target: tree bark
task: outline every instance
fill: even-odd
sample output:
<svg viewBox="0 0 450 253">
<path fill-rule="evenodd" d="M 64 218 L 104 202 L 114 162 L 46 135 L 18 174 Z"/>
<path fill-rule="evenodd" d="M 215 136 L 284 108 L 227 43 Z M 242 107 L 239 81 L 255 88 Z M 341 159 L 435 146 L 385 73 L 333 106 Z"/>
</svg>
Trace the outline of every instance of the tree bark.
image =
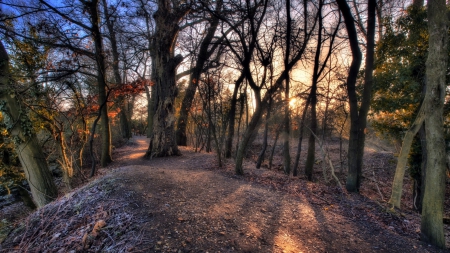
<svg viewBox="0 0 450 253">
<path fill-rule="evenodd" d="M 158 9 L 154 15 L 156 30 L 152 38 L 151 49 L 152 66 L 154 70 L 152 78 L 154 79 L 155 92 L 152 96 L 155 100 L 154 104 L 156 108 L 153 119 L 153 131 L 149 146 L 145 156 L 147 158 L 176 155 L 181 155 L 176 142 L 175 131 L 175 108 L 174 101 L 177 94 L 176 79 L 176 69 L 183 59 L 181 55 L 174 56 L 175 45 L 179 30 L 178 24 L 181 19 L 189 10 L 179 8 L 172 6 L 170 1 L 166 0 L 158 0 Z"/>
<path fill-rule="evenodd" d="M 369 0 L 368 5 L 367 45 L 366 56 L 366 64 L 364 86 L 362 97 L 361 105 L 358 112 L 358 100 L 356 90 L 356 82 L 359 69 L 361 64 L 362 58 L 358 43 L 358 39 L 354 20 L 348 4 L 345 0 L 337 0 L 339 8 L 344 18 L 352 53 L 352 61 L 347 80 L 347 91 L 349 99 L 350 111 L 350 132 L 348 154 L 348 173 L 346 185 L 347 190 L 351 192 L 358 192 L 361 182 L 364 150 L 365 138 L 365 131 L 372 90 L 372 81 L 374 46 L 375 22 L 375 16 L 376 0 Z"/>
<path fill-rule="evenodd" d="M 64 133 L 61 126 L 61 129 L 57 129 L 54 127 L 55 129 L 52 130 L 52 133 L 56 142 L 57 147 L 60 157 L 58 160 L 59 165 L 60 164 L 63 174 L 63 181 L 66 185 L 68 189 L 72 189 L 73 185 L 72 186 L 74 173 L 73 169 L 71 161 L 70 163 L 69 161 L 67 153 L 67 148 Z"/>
<path fill-rule="evenodd" d="M 419 131 L 423 131 L 421 135 L 425 136 L 424 126 L 425 114 L 425 104 L 424 100 L 420 106 L 419 111 L 414 121 L 406 133 L 403 140 L 401 150 L 397 162 L 396 170 L 393 182 L 392 189 L 391 197 L 389 202 L 393 207 L 400 208 L 401 206 L 401 199 L 403 187 L 403 182 L 404 176 L 406 169 L 408 158 L 414 138 Z M 419 8 L 423 8 L 424 0 L 413 0 L 412 6 L 415 10 L 416 13 Z M 422 100 L 425 96 L 426 92 L 426 84 L 424 83 L 422 90 Z M 418 83 L 423 83 L 422 79 L 423 75 L 419 75 L 416 77 Z M 419 35 L 417 31 L 412 31 L 412 36 L 418 37 Z M 421 145 L 426 154 L 426 149 L 425 145 L 426 141 L 424 141 Z M 421 173 L 425 173 L 425 167 L 422 165 L 422 169 Z M 426 163 L 426 160 L 422 160 L 423 165 Z M 420 198 L 423 200 L 423 191 Z M 424 182 L 421 182 L 421 185 L 424 186 Z M 416 204 L 416 199 L 415 197 L 414 204 Z M 421 213 L 421 207 L 419 211 Z M 418 22 L 414 20 L 413 22 Z"/>
<path fill-rule="evenodd" d="M 147 116 L 147 130 L 146 132 L 147 138 L 151 138 L 153 131 L 153 126 L 154 106 L 154 101 L 152 95 L 153 93 L 154 95 L 154 86 L 145 86 L 146 95 L 148 103 L 147 110 L 148 115 Z"/>
<path fill-rule="evenodd" d="M 213 47 L 213 49 L 208 50 L 214 37 L 216 31 L 219 24 L 219 19 L 216 15 L 212 15 L 210 23 L 210 27 L 208 28 L 206 36 L 203 38 L 197 58 L 195 67 L 192 69 L 192 73 L 190 77 L 188 86 L 184 97 L 182 103 L 179 117 L 177 121 L 177 129 L 176 134 L 177 144 L 181 146 L 187 146 L 187 139 L 186 130 L 189 113 L 191 108 L 192 104 L 202 72 L 206 62 L 212 55 L 216 47 Z M 222 5 L 222 0 L 216 2 L 216 10 L 220 10 Z"/>
<path fill-rule="evenodd" d="M 9 63 L 9 57 L 1 41 L 0 42 L 0 98 L 1 110 L 3 114 L 6 125 L 10 128 L 9 131 L 15 145 L 15 148 L 29 184 L 34 201 L 37 206 L 41 207 L 52 201 L 57 197 L 58 193 L 43 153 L 36 136 L 33 131 L 31 122 L 23 110 L 16 96 L 9 91 L 10 76 Z"/>
<path fill-rule="evenodd" d="M 407 162 L 408 157 L 410 150 L 414 137 L 417 133 L 421 127 L 425 118 L 424 109 L 424 105 L 423 103 L 416 118 L 412 125 L 405 134 L 399 156 L 397 161 L 396 170 L 393 181 L 391 197 L 389 201 L 390 204 L 395 207 L 400 208 L 401 199 L 403 187 L 403 180 L 406 168 Z"/>
<path fill-rule="evenodd" d="M 421 225 L 421 239 L 426 242 L 441 248 L 445 248 L 445 242 L 443 222 L 446 162 L 443 109 L 445 100 L 446 90 L 446 77 L 448 58 L 448 19 L 447 14 L 446 1 L 442 0 L 436 0 L 434 1 L 428 1 L 428 17 L 429 47 L 428 56 L 426 64 L 426 75 L 427 85 L 425 99 L 425 104 L 426 108 L 425 113 L 425 127 L 427 142 L 427 169 L 425 181 L 425 190 L 423 202 Z"/>
<path fill-rule="evenodd" d="M 290 134 L 290 106 L 289 108 L 290 102 L 290 72 L 288 71 L 286 75 L 285 84 L 285 106 L 283 138 L 283 167 L 285 175 L 289 175 L 291 170 L 290 144 L 289 136 Z M 292 21 L 291 16 L 291 4 L 290 0 L 286 0 L 285 6 L 286 8 L 286 47 L 284 63 L 284 67 L 288 69 L 290 59 L 291 35 L 291 25 Z"/>
<path fill-rule="evenodd" d="M 271 114 L 271 106 L 272 102 L 270 99 L 269 104 L 267 110 L 265 123 L 264 130 L 263 139 L 263 143 L 262 148 L 257 160 L 256 164 L 256 168 L 259 169 L 260 168 L 263 161 L 264 161 L 265 155 L 267 149 L 268 143 L 269 122 L 269 121 Z"/>
<path fill-rule="evenodd" d="M 119 67 L 119 54 L 116 37 L 116 33 L 114 29 L 114 24 L 110 17 L 110 15 L 108 12 L 107 4 L 106 0 L 102 0 L 103 4 L 105 18 L 106 20 L 106 24 L 109 34 L 108 38 L 109 38 L 111 45 L 111 51 L 113 59 L 112 65 L 115 82 L 116 86 L 120 86 L 123 85 Z M 131 127 L 131 122 L 127 119 L 131 118 L 127 114 L 128 112 L 127 103 L 124 95 L 120 95 L 117 99 L 120 109 L 119 116 L 122 135 L 123 139 L 128 139 L 132 138 Z"/>
<path fill-rule="evenodd" d="M 295 159 L 294 164 L 293 172 L 293 176 L 298 176 L 298 171 L 300 156 L 301 155 L 303 138 L 304 123 L 308 109 L 310 102 L 310 97 L 309 95 L 306 101 L 305 106 L 303 109 L 302 115 L 299 122 L 299 134 L 297 150 Z"/>
<path fill-rule="evenodd" d="M 242 165 L 245 154 L 246 154 L 247 148 L 251 142 L 252 136 L 255 130 L 257 130 L 260 124 L 260 119 L 262 115 L 264 109 L 262 105 L 261 104 L 261 97 L 259 91 L 255 91 L 255 98 L 256 106 L 255 111 L 248 125 L 240 143 L 237 153 L 236 158 L 236 162 L 235 173 L 239 175 L 243 175 L 244 173 Z"/>
<path fill-rule="evenodd" d="M 313 77 L 312 84 L 309 97 L 311 105 L 311 119 L 310 117 L 311 123 L 310 128 L 311 132 L 309 136 L 308 145 L 308 150 L 307 157 L 305 165 L 305 174 L 308 180 L 312 182 L 313 168 L 315 161 L 315 138 L 314 136 L 317 132 L 317 115 L 316 111 L 317 99 L 317 90 L 318 80 L 321 73 L 319 73 L 319 68 L 322 43 L 323 22 L 322 11 L 323 1 L 319 0 L 318 15 L 319 22 L 318 31 L 318 36 L 315 54 L 313 73 Z"/>
<path fill-rule="evenodd" d="M 101 34 L 99 26 L 100 20 L 99 14 L 98 7 L 99 0 L 93 0 L 90 2 L 83 2 L 89 10 L 91 17 L 91 21 L 92 25 L 91 30 L 95 46 L 95 56 L 97 67 L 98 75 L 97 73 L 98 96 L 98 101 L 99 105 L 106 103 L 107 99 L 107 84 L 105 59 L 103 47 Z M 102 167 L 107 166 L 112 160 L 112 156 L 111 133 L 109 121 L 108 110 L 107 104 L 102 108 L 101 115 L 101 158 L 100 163 Z"/>
<path fill-rule="evenodd" d="M 236 79 L 233 95 L 232 97 L 230 110 L 228 116 L 228 132 L 227 139 L 225 145 L 225 156 L 226 158 L 230 158 L 232 153 L 232 147 L 234 134 L 235 126 L 235 122 L 237 103 L 238 100 L 237 97 L 240 87 L 244 79 L 244 75 L 242 72 L 240 76 L 237 80 Z"/>
<path fill-rule="evenodd" d="M 281 131 L 280 131 L 283 126 L 281 124 L 280 126 L 276 128 L 276 133 L 275 137 L 271 151 L 269 158 L 269 171 L 272 167 L 273 163 L 273 159 L 275 151 L 277 144 L 277 140 L 278 142 L 279 135 Z"/>
</svg>

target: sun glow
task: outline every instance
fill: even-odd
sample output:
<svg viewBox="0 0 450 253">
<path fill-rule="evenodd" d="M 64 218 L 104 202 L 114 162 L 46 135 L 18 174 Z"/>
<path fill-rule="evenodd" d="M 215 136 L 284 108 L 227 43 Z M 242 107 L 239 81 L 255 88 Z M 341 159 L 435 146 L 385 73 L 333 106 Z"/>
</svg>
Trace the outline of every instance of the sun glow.
<svg viewBox="0 0 450 253">
<path fill-rule="evenodd" d="M 291 98 L 289 102 L 289 106 L 292 108 L 296 108 L 297 104 L 297 99 L 298 98 L 294 97 L 292 98 Z"/>
</svg>

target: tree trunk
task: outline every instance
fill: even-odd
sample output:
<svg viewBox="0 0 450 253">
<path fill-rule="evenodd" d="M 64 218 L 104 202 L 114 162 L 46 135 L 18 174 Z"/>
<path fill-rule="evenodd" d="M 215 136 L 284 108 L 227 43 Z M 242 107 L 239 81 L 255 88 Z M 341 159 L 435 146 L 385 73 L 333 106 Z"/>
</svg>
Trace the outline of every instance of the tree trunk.
<svg viewBox="0 0 450 253">
<path fill-rule="evenodd" d="M 427 158 L 426 137 L 425 126 L 423 125 L 419 131 L 421 146 L 422 155 L 422 159 L 420 175 L 420 182 L 418 186 L 418 190 L 416 200 L 417 198 L 415 205 L 420 214 L 422 213 L 423 200 L 425 189 L 425 183 L 427 164 Z"/>
<path fill-rule="evenodd" d="M 85 108 L 85 103 L 81 96 L 81 94 L 72 82 L 68 82 L 66 83 L 73 93 L 75 100 L 75 106 L 77 111 L 81 118 L 81 125 L 82 123 L 81 130 L 78 122 L 74 123 L 76 124 L 71 125 L 71 130 L 75 133 L 75 138 L 71 139 L 70 144 L 72 150 L 71 154 L 72 158 L 72 167 L 74 171 L 74 177 L 82 177 L 83 155 L 85 146 L 88 140 L 88 134 L 87 123 L 84 117 L 83 112 Z"/>
<path fill-rule="evenodd" d="M 363 91 L 361 104 L 359 109 L 358 118 L 357 151 L 356 155 L 357 173 L 357 190 L 358 192 L 361 183 L 363 162 L 365 142 L 368 112 L 369 112 L 372 94 L 373 81 L 374 59 L 375 38 L 376 26 L 375 28 L 376 19 L 376 15 L 375 11 L 376 7 L 376 0 L 369 0 L 368 3 L 367 36 L 367 44 L 365 62 L 365 66 L 364 87 Z M 353 186 L 346 189 L 353 188 Z M 353 180 L 349 180 L 350 182 Z"/>
<path fill-rule="evenodd" d="M 352 53 L 352 61 L 347 80 L 347 92 L 349 97 L 350 113 L 350 132 L 348 154 L 348 173 L 346 185 L 347 190 L 351 192 L 358 192 L 361 183 L 362 171 L 362 159 L 364 154 L 365 130 L 368 110 L 369 110 L 372 85 L 373 60 L 374 48 L 375 20 L 375 16 L 376 0 L 369 0 L 368 5 L 367 45 L 366 60 L 365 81 L 361 104 L 358 113 L 358 100 L 356 90 L 356 81 L 362 58 L 361 52 L 359 48 L 357 34 L 354 20 L 348 4 L 345 0 L 337 0 L 339 8 L 344 18 Z"/>
<path fill-rule="evenodd" d="M 92 26 L 91 31 L 95 46 L 95 55 L 97 67 L 97 71 L 98 101 L 99 105 L 106 103 L 107 99 L 106 66 L 101 34 L 99 26 L 100 20 L 98 9 L 98 4 L 99 0 L 94 0 L 90 2 L 84 2 L 90 13 Z M 101 114 L 101 158 L 100 163 L 102 167 L 107 166 L 112 160 L 112 154 L 111 135 L 108 112 L 108 108 L 106 104 L 102 109 Z"/>
<path fill-rule="evenodd" d="M 315 161 L 315 138 L 313 134 L 317 132 L 317 121 L 316 110 L 317 96 L 315 91 L 311 93 L 311 132 L 309 136 L 308 145 L 308 150 L 307 157 L 305 165 L 305 176 L 306 174 L 308 180 L 312 182 L 313 168 Z M 317 87 L 313 89 L 315 90 L 317 88 Z"/>
<path fill-rule="evenodd" d="M 15 148 L 29 184 L 34 201 L 38 207 L 42 207 L 56 198 L 58 193 L 43 153 L 36 136 L 33 131 L 31 122 L 22 110 L 16 96 L 9 91 L 10 87 L 9 59 L 6 50 L 0 40 L 0 97 L 1 109 L 4 116 L 4 120 L 6 124 L 10 129 L 9 131 L 14 142 Z"/>
<path fill-rule="evenodd" d="M 269 104 L 267 110 L 265 125 L 264 129 L 263 142 L 262 149 L 258 157 L 256 164 L 256 168 L 259 169 L 264 159 L 268 144 L 268 136 L 269 126 L 269 122 L 271 111 L 271 107 L 272 101 L 269 101 Z"/>
<path fill-rule="evenodd" d="M 120 86 L 124 84 L 122 84 L 122 79 L 120 75 L 119 62 L 119 55 L 117 43 L 115 30 L 114 29 L 114 24 L 112 20 L 111 22 L 110 15 L 108 12 L 107 4 L 106 0 L 102 0 L 103 4 L 104 13 L 106 21 L 106 25 L 109 33 L 109 38 L 111 45 L 111 50 L 113 58 L 112 67 L 116 86 Z M 123 139 L 128 139 L 132 138 L 131 127 L 131 122 L 127 119 L 131 118 L 126 114 L 128 113 L 127 104 L 123 95 L 122 95 L 117 98 L 120 110 L 119 114 L 120 124 Z"/>
<path fill-rule="evenodd" d="M 68 158 L 65 139 L 64 136 L 64 132 L 60 130 L 56 130 L 54 134 L 57 144 L 58 150 L 60 154 L 59 163 L 63 172 L 63 180 L 66 185 L 68 189 L 72 189 L 73 185 L 72 185 L 74 173 L 72 165 Z"/>
<path fill-rule="evenodd" d="M 145 156 L 146 158 L 176 155 L 181 155 L 176 142 L 175 131 L 175 106 L 174 102 L 177 94 L 176 79 L 176 69 L 183 59 L 181 55 L 174 56 L 175 45 L 179 29 L 178 23 L 188 10 L 174 9 L 169 0 L 158 0 L 158 9 L 154 15 L 156 30 L 152 42 L 151 48 L 152 66 L 155 69 L 153 78 L 155 89 L 154 99 L 155 111 L 153 119 L 153 131 L 149 146 Z"/>
<path fill-rule="evenodd" d="M 402 144 L 401 151 L 398 158 L 397 163 L 396 170 L 393 182 L 391 198 L 390 197 L 389 203 L 394 207 L 401 208 L 401 199 L 403 187 L 403 181 L 407 163 L 407 161 L 414 138 L 420 129 L 421 133 L 421 140 L 425 136 L 424 125 L 425 116 L 424 112 L 425 108 L 421 103 L 418 114 L 415 119 L 411 126 L 407 131 L 404 137 Z M 419 212 L 421 212 L 421 207 L 416 206 L 418 200 L 421 203 L 423 199 L 423 190 L 417 198 L 415 193 L 413 193 L 414 197 L 414 201 L 415 207 L 419 208 Z M 422 8 L 424 3 L 423 0 L 413 0 L 412 7 L 418 10 L 418 8 Z M 426 154 L 426 145 L 426 141 L 421 142 L 422 150 L 425 150 L 422 154 Z M 426 91 L 426 85 L 424 82 L 422 89 L 422 99 L 424 98 Z M 420 182 L 416 182 L 416 185 L 423 189 L 424 183 L 422 178 Z M 417 77 L 419 83 L 423 82 L 421 77 L 425 78 L 422 74 Z M 421 36 L 415 31 L 413 31 L 413 36 Z M 426 160 L 422 160 L 422 165 L 425 165 Z M 422 166 L 422 172 L 425 172 L 425 167 Z M 414 20 L 413 22 L 418 22 Z M 416 187 L 413 189 L 417 189 Z"/>
<path fill-rule="evenodd" d="M 421 239 L 426 242 L 441 248 L 445 248 L 445 241 L 443 223 L 445 184 L 446 161 L 443 110 L 446 92 L 446 77 L 448 58 L 448 21 L 446 3 L 444 0 L 436 0 L 434 1 L 428 1 L 428 20 L 429 42 L 429 50 L 426 65 L 426 78 L 427 82 L 426 94 L 425 127 L 427 142 L 427 167 L 425 182 L 425 190 L 423 202 L 421 225 Z"/>
<path fill-rule="evenodd" d="M 153 92 L 150 91 L 155 89 L 152 88 L 155 86 L 148 87 L 150 86 L 145 86 L 146 95 L 148 104 L 147 109 L 147 130 L 146 132 L 147 138 L 151 138 L 153 130 L 153 125 L 154 107 L 154 101 L 152 97 Z"/>
<path fill-rule="evenodd" d="M 425 104 L 422 104 L 418 114 L 415 120 L 412 125 L 405 134 L 399 156 L 397 161 L 396 170 L 393 181 L 391 197 L 389 201 L 390 204 L 395 207 L 400 208 L 401 199 L 403 187 L 403 180 L 406 168 L 408 156 L 409 155 L 411 146 L 415 136 L 421 127 L 425 118 L 424 109 Z"/>
<path fill-rule="evenodd" d="M 415 210 L 421 214 L 422 210 L 422 204 L 424 191 L 425 187 L 426 165 L 427 154 L 426 145 L 426 140 L 425 125 L 423 124 L 419 131 L 419 136 L 415 139 L 419 143 L 417 148 L 421 148 L 414 155 L 420 157 L 420 165 L 416 166 L 417 170 L 412 173 L 413 183 L 413 206 Z M 411 154 L 410 157 L 411 159 Z"/>
<path fill-rule="evenodd" d="M 315 161 L 315 138 L 314 136 L 317 132 L 317 115 L 316 111 L 317 99 L 317 88 L 319 76 L 320 75 L 319 70 L 320 59 L 322 43 L 323 22 L 322 11 L 323 1 L 319 0 L 318 17 L 319 22 L 318 31 L 318 36 L 315 54 L 313 73 L 313 78 L 309 98 L 311 102 L 311 132 L 309 136 L 308 145 L 308 150 L 307 157 L 305 165 L 305 174 L 308 180 L 312 181 L 313 168 Z"/>
<path fill-rule="evenodd" d="M 251 120 L 248 125 L 240 143 L 236 158 L 236 165 L 235 170 L 236 174 L 241 175 L 244 173 L 242 165 L 245 154 L 247 150 L 248 145 L 251 144 L 251 138 L 254 132 L 258 127 L 260 123 L 259 124 L 263 111 L 263 109 L 261 105 L 261 99 L 260 95 L 258 91 L 255 91 L 255 98 L 256 106 L 254 114 L 252 116 Z"/>
<path fill-rule="evenodd" d="M 285 84 L 285 111 L 284 120 L 283 143 L 283 163 L 284 173 L 289 176 L 291 169 L 290 144 L 289 138 L 290 132 L 290 107 L 289 109 L 290 101 L 290 75 L 288 70 L 286 75 Z M 285 6 L 286 8 L 286 46 L 284 64 L 285 69 L 288 67 L 290 59 L 291 33 L 291 23 L 292 23 L 290 10 L 291 6 L 290 0 L 286 0 Z"/>
<path fill-rule="evenodd" d="M 230 110 L 228 116 L 228 134 L 225 146 L 225 156 L 226 158 L 230 158 L 232 153 L 232 148 L 234 133 L 236 116 L 237 100 L 238 102 L 237 96 L 239 92 L 240 86 L 242 83 L 244 79 L 244 75 L 241 71 L 241 74 L 237 80 L 236 79 L 233 95 L 231 101 L 231 105 Z"/>
<path fill-rule="evenodd" d="M 217 28 L 219 24 L 219 19 L 217 15 L 212 15 L 210 23 L 210 27 L 208 28 L 206 36 L 203 38 L 197 58 L 195 66 L 190 77 L 188 86 L 184 97 L 181 105 L 180 114 L 177 123 L 177 129 L 176 134 L 177 144 L 181 146 L 187 146 L 187 139 L 186 130 L 188 119 L 189 112 L 191 108 L 192 104 L 203 69 L 206 62 L 212 55 L 216 47 L 210 50 L 208 50 L 214 37 Z M 216 6 L 216 11 L 220 10 L 222 5 L 222 1 L 217 1 Z"/>
<path fill-rule="evenodd" d="M 269 158 L 269 169 L 273 168 L 272 167 L 272 164 L 275 151 L 277 143 L 279 136 L 279 135 L 281 131 L 280 131 L 283 126 L 281 125 L 278 127 L 277 127 L 276 131 L 276 135 L 274 140 L 271 152 Z"/>
<path fill-rule="evenodd" d="M 298 171 L 300 156 L 301 154 L 303 137 L 304 123 L 306 116 L 307 110 L 309 106 L 310 102 L 310 96 L 308 96 L 307 100 L 303 109 L 302 115 L 299 122 L 299 134 L 297 150 L 295 159 L 294 164 L 293 172 L 293 176 L 297 176 L 298 175 Z"/>
</svg>

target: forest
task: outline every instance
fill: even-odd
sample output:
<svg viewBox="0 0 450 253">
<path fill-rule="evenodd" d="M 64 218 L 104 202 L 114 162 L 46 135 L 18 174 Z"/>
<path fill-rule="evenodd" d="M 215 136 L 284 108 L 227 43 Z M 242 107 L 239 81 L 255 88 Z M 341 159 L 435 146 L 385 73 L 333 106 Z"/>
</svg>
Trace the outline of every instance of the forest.
<svg viewBox="0 0 450 253">
<path fill-rule="evenodd" d="M 289 194 L 298 187 L 333 192 L 333 200 L 325 200 L 327 210 L 340 201 L 363 201 L 361 197 L 372 199 L 376 209 L 397 218 L 408 212 L 417 219 L 417 239 L 437 252 L 450 246 L 450 205 L 447 201 L 450 181 L 448 68 L 449 42 L 449 8 L 445 0 L 368 0 L 364 1 L 324 0 L 1 0 L 0 7 L 0 208 L 5 210 L 18 203 L 30 210 L 20 218 L 0 217 L 0 251 L 9 252 L 11 246 L 18 252 L 55 252 L 59 250 L 37 248 L 38 233 L 22 235 L 36 240 L 15 248 L 19 232 L 15 229 L 21 221 L 34 222 L 31 213 L 47 212 L 52 205 L 64 205 L 60 200 L 101 179 L 119 175 L 137 184 L 102 184 L 124 192 L 140 184 L 143 176 L 163 193 L 175 189 L 168 180 L 179 182 L 181 176 L 152 181 L 154 176 L 168 173 L 170 166 L 187 180 L 183 184 L 202 187 L 201 171 L 193 170 L 207 167 L 228 175 L 230 186 L 235 178 L 264 185 L 281 186 Z M 111 220 L 97 220 L 83 238 L 81 247 L 76 252 L 119 252 L 117 238 L 107 232 Z M 177 230 L 148 245 L 156 251 L 169 252 L 168 238 L 174 240 Z M 225 252 L 265 252 L 251 248 L 251 240 L 244 245 L 229 246 Z M 176 210 L 177 222 L 194 226 L 182 209 L 166 210 L 167 216 Z M 186 250 L 220 249 L 216 241 Z M 308 249 L 297 247 L 307 252 L 334 251 L 333 242 L 324 248 Z M 192 239 L 173 241 L 180 248 L 195 244 Z M 94 241 L 101 233 L 110 243 L 108 247 Z M 379 248 L 355 244 L 356 251 Z M 264 173 L 275 173 L 270 183 L 265 182 Z M 367 189 L 373 186 L 376 201 L 370 197 Z M 218 236 L 228 236 L 232 231 L 217 231 Z M 137 170 L 122 175 L 124 167 Z M 261 209 L 265 215 L 273 208 L 267 206 Z M 143 165 L 154 171 L 141 172 Z M 190 171 L 197 182 L 189 181 Z"/>
</svg>

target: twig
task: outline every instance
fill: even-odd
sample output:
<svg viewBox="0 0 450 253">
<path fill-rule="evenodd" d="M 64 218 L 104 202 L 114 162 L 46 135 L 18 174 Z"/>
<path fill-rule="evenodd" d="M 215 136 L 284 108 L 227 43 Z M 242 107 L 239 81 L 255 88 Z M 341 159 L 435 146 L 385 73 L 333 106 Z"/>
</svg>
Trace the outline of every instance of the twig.
<svg viewBox="0 0 450 253">
<path fill-rule="evenodd" d="M 107 235 L 111 240 L 113 243 L 113 245 L 116 245 L 116 242 L 115 241 L 111 236 L 106 230 L 102 230 L 102 233 L 103 231 L 106 235 L 107 233 Z"/>
<path fill-rule="evenodd" d="M 379 185 L 378 187 L 378 183 L 375 177 L 375 172 L 373 168 L 372 175 L 373 173 L 374 182 L 379 194 L 380 194 L 382 201 L 386 201 L 384 199 L 384 197 L 381 191 L 380 190 Z"/>
</svg>

